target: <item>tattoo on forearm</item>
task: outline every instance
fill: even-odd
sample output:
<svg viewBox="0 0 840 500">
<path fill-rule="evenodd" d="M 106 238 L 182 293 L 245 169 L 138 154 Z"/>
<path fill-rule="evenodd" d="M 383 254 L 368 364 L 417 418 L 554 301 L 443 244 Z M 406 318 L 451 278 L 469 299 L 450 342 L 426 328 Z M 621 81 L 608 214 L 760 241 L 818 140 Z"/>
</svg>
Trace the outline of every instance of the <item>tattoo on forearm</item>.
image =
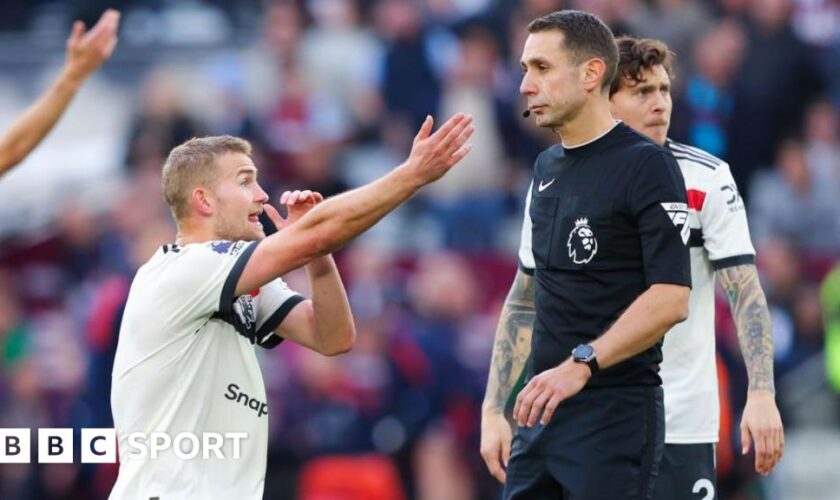
<svg viewBox="0 0 840 500">
<path fill-rule="evenodd" d="M 502 412 L 517 380 L 526 363 L 530 350 L 535 312 L 533 278 L 518 270 L 516 277 L 502 309 L 496 332 L 483 409 Z"/>
<path fill-rule="evenodd" d="M 773 364 L 773 343 L 770 319 L 765 296 L 760 284 L 755 266 L 751 264 L 726 268 L 718 271 L 720 281 L 728 299 L 737 330 L 739 342 L 749 378 L 749 390 L 762 389 L 774 392 Z"/>
</svg>

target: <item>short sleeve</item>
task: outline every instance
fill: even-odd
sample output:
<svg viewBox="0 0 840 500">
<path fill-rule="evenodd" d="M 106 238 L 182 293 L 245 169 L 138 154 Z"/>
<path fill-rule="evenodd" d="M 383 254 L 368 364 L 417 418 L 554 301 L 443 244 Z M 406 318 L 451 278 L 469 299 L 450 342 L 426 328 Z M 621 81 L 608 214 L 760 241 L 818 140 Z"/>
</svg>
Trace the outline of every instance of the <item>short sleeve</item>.
<svg viewBox="0 0 840 500">
<path fill-rule="evenodd" d="M 272 348 L 282 342 L 283 338 L 274 333 L 294 307 L 305 300 L 303 296 L 290 289 L 282 279 L 278 278 L 260 288 L 259 292 L 256 298 L 256 339 L 258 344 L 266 348 Z"/>
<path fill-rule="evenodd" d="M 704 239 L 704 246 L 715 270 L 738 265 L 755 263 L 755 251 L 751 241 L 746 212 L 743 201 L 739 193 L 728 164 L 722 163 L 717 168 L 705 192 L 706 196 L 698 212 Z"/>
<path fill-rule="evenodd" d="M 230 312 L 237 283 L 258 242 L 232 241 L 215 241 L 184 246 L 167 245 L 163 251 L 177 254 L 176 260 L 170 268 L 171 278 L 167 281 L 171 286 L 160 292 L 184 304 L 184 309 L 179 310 L 179 314 L 201 316 L 211 316 L 216 313 L 226 314 Z"/>
<path fill-rule="evenodd" d="M 532 181 L 527 193 L 520 240 L 520 244 L 518 252 L 519 268 L 525 273 L 529 275 L 534 275 L 535 261 L 532 246 L 532 222 L 529 214 L 533 185 Z"/>
<path fill-rule="evenodd" d="M 657 283 L 664 283 L 691 286 L 691 278 L 688 242 L 690 234 L 688 222 L 688 210 L 684 180 L 675 159 L 665 151 L 655 153 L 642 163 L 630 187 L 628 198 L 631 212 L 636 221 L 641 244 L 645 278 L 648 286 Z"/>
</svg>

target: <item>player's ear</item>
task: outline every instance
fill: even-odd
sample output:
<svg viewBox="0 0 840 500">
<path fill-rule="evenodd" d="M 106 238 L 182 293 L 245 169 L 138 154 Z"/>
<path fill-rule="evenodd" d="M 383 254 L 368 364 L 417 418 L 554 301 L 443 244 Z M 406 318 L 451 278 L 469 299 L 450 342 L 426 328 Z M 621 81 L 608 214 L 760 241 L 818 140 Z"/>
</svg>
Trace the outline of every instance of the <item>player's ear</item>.
<svg viewBox="0 0 840 500">
<path fill-rule="evenodd" d="M 595 91 L 600 91 L 602 80 L 606 72 L 606 64 L 601 58 L 592 58 L 583 63 L 581 78 L 584 89 L 588 92 Z"/>
<path fill-rule="evenodd" d="M 196 212 L 205 216 L 210 216 L 213 212 L 214 200 L 213 200 L 210 192 L 206 189 L 202 187 L 197 187 L 192 192 L 190 202 Z"/>
</svg>

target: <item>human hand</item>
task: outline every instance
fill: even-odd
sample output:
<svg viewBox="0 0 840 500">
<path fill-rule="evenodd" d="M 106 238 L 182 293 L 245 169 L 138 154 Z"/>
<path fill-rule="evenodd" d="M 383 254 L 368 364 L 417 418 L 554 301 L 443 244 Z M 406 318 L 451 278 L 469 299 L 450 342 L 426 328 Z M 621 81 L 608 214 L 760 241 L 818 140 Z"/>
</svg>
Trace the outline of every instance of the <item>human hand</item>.
<svg viewBox="0 0 840 500">
<path fill-rule="evenodd" d="M 469 153 L 471 146 L 465 142 L 471 137 L 474 129 L 471 125 L 473 117 L 462 113 L 456 113 L 435 132 L 431 133 L 434 121 L 431 115 L 427 117 L 414 139 L 412 148 L 406 163 L 423 186 L 440 178 Z"/>
<path fill-rule="evenodd" d="M 755 471 L 763 475 L 768 475 L 781 458 L 783 454 L 784 444 L 784 433 L 782 421 L 775 402 L 774 394 L 766 390 L 753 390 L 748 393 L 747 401 L 743 413 L 740 427 L 742 444 L 742 455 L 748 454 L 753 444 L 755 445 Z"/>
<path fill-rule="evenodd" d="M 108 9 L 102 15 L 94 27 L 85 33 L 85 24 L 81 21 L 75 21 L 70 35 L 67 41 L 67 55 L 66 68 L 72 77 L 82 80 L 86 78 L 100 66 L 112 53 L 117 43 L 117 31 L 119 26 L 120 12 L 113 9 Z"/>
<path fill-rule="evenodd" d="M 502 483 L 506 482 L 506 475 L 505 470 L 509 460 L 513 435 L 510 424 L 502 412 L 482 411 L 480 452 L 492 476 Z"/>
<path fill-rule="evenodd" d="M 280 203 L 287 206 L 287 217 L 283 218 L 277 210 L 271 205 L 267 203 L 262 206 L 271 220 L 279 230 L 293 223 L 319 203 L 324 199 L 320 193 L 310 190 L 296 191 L 285 191 L 280 198 Z"/>
<path fill-rule="evenodd" d="M 549 422 L 553 413 L 561 402 L 580 392 L 591 376 L 591 370 L 587 365 L 567 360 L 554 368 L 546 370 L 532 378 L 517 397 L 513 412 L 514 418 L 520 426 L 532 427 L 542 414 L 540 421 L 544 426 Z"/>
</svg>

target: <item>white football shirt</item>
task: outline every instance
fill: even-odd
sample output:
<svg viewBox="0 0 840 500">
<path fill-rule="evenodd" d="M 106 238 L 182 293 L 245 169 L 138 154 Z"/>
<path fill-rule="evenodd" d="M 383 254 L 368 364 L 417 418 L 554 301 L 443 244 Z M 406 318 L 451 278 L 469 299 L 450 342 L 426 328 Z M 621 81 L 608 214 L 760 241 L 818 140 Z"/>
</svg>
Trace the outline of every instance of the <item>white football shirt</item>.
<svg viewBox="0 0 840 500">
<path fill-rule="evenodd" d="M 119 446 L 120 468 L 110 499 L 247 499 L 262 500 L 266 467 L 269 412 L 264 384 L 254 346 L 275 347 L 282 339 L 273 332 L 293 307 L 304 299 L 278 279 L 247 295 L 233 297 L 238 278 L 259 242 L 216 241 L 204 243 L 164 246 L 138 270 L 130 290 L 121 326 L 113 371 L 111 402 Z M 152 458 L 151 448 L 155 434 L 167 436 L 174 444 Z M 174 443 L 183 432 L 195 435 L 200 445 L 196 450 L 186 438 Z M 194 458 L 183 459 L 195 450 L 199 453 Z M 245 438 L 236 438 L 234 433 L 245 433 Z M 147 448 L 143 457 L 141 445 Z"/>
<path fill-rule="evenodd" d="M 689 212 L 692 279 L 693 287 L 690 297 L 688 320 L 673 327 L 664 337 L 661 370 L 665 401 L 666 427 L 666 443 L 683 444 L 718 442 L 720 413 L 715 350 L 715 271 L 728 267 L 755 263 L 755 251 L 751 242 L 745 208 L 727 163 L 700 149 L 668 140 L 666 146 L 676 158 L 685 179 Z"/>
<path fill-rule="evenodd" d="M 692 290 L 690 295 L 688 320 L 673 327 L 665 336 L 663 342 L 663 360 L 660 374 L 663 382 L 666 425 L 666 444 L 714 443 L 718 441 L 720 414 L 715 353 L 715 312 L 714 297 L 715 271 L 731 266 L 755 263 L 755 253 L 750 237 L 744 204 L 739 194 L 728 164 L 702 150 L 669 140 L 665 146 L 672 152 L 680 167 L 686 184 L 691 236 L 689 241 L 692 275 Z M 535 266 L 531 242 L 531 220 L 529 214 L 531 187 L 528 191 L 519 251 L 519 266 L 525 272 L 531 274 Z"/>
</svg>

